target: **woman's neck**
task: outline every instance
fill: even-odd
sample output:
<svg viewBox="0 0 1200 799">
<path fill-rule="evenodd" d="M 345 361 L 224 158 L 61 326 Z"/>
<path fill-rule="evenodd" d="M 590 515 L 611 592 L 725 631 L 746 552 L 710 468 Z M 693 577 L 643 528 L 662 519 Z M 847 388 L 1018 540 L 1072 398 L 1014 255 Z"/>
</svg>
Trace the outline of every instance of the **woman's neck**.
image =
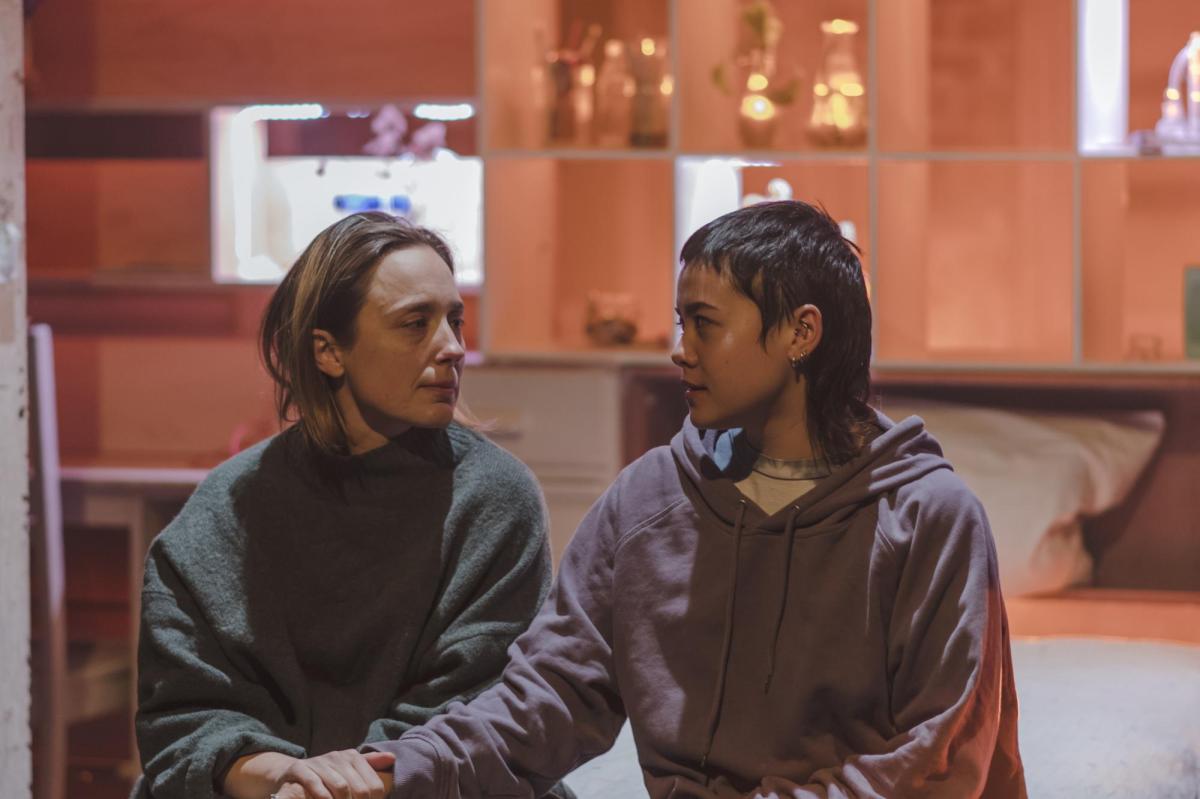
<svg viewBox="0 0 1200 799">
<path fill-rule="evenodd" d="M 347 387 L 343 384 L 335 393 L 335 401 L 338 407 L 346 437 L 350 455 L 358 455 L 378 448 L 386 444 L 390 439 L 402 434 L 410 428 L 406 425 L 396 426 L 396 429 L 383 430 L 381 425 L 372 425 L 367 420 Z"/>
<path fill-rule="evenodd" d="M 748 424 L 744 429 L 749 444 L 765 456 L 775 460 L 785 461 L 812 460 L 820 455 L 810 436 L 807 420 L 807 407 L 805 386 L 802 380 L 770 407 L 759 424 Z"/>
</svg>

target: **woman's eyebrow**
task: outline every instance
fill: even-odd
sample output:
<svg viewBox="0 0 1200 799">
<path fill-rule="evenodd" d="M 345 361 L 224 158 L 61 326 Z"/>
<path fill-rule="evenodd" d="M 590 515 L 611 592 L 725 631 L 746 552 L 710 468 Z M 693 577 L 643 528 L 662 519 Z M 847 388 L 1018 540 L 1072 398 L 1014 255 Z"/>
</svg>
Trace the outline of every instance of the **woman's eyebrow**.
<svg viewBox="0 0 1200 799">
<path fill-rule="evenodd" d="M 386 315 L 393 315 L 412 312 L 419 313 L 433 313 L 441 309 L 441 304 L 431 299 L 417 297 L 399 301 L 385 310 Z M 458 299 L 448 304 L 446 308 L 448 314 L 462 313 L 465 309 L 464 303 Z"/>
<path fill-rule="evenodd" d="M 696 314 L 697 312 L 710 310 L 715 311 L 719 310 L 716 306 L 702 301 L 694 301 L 685 304 L 681 312 L 677 306 L 676 313 L 688 316 Z"/>
</svg>

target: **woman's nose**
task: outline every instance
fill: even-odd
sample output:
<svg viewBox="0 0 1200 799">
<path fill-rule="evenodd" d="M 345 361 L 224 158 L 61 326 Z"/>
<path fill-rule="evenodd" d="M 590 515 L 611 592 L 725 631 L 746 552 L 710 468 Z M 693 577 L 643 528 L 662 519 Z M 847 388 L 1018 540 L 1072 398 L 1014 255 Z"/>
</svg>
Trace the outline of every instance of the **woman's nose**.
<svg viewBox="0 0 1200 799">
<path fill-rule="evenodd" d="M 465 348 L 451 322 L 447 320 L 441 324 L 439 331 L 439 357 L 443 359 L 459 360 L 465 357 Z"/>
<path fill-rule="evenodd" d="M 691 365 L 690 360 L 685 350 L 684 343 L 684 337 L 680 336 L 676 342 L 671 352 L 671 360 L 676 366 L 681 367 Z"/>
</svg>

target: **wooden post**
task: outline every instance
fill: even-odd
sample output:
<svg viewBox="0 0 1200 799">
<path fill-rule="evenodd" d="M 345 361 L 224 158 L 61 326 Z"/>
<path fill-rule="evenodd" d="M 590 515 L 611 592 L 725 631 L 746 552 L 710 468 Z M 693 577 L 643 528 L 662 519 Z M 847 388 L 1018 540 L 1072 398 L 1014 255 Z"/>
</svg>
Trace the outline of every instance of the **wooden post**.
<svg viewBox="0 0 1200 799">
<path fill-rule="evenodd" d="M 21 0 L 0 0 L 0 796 L 27 799 L 31 791 L 29 633 L 30 616 L 28 522 L 26 307 L 24 237 L 24 127 L 22 9 Z"/>
</svg>

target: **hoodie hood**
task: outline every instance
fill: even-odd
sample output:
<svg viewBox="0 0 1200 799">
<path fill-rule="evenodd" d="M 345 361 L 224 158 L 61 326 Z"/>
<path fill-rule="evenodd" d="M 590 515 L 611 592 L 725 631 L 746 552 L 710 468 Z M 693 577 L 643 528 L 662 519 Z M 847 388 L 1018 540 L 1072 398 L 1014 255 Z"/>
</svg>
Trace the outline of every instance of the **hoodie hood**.
<svg viewBox="0 0 1200 799">
<path fill-rule="evenodd" d="M 794 527 L 797 535 L 822 533 L 852 516 L 855 511 L 875 498 L 916 480 L 935 470 L 951 468 L 936 440 L 926 430 L 922 420 L 914 415 L 897 424 L 876 410 L 876 424 L 880 431 L 854 459 L 833 467 L 831 473 L 797 501 L 769 516 L 743 496 L 735 484 L 746 475 L 734 455 L 734 437 L 742 434 L 740 430 L 701 430 L 686 418 L 680 431 L 673 437 L 670 447 L 677 464 L 686 479 L 685 486 L 699 507 L 727 526 L 733 526 L 741 516 L 741 524 L 747 529 L 778 533 Z"/>
</svg>

